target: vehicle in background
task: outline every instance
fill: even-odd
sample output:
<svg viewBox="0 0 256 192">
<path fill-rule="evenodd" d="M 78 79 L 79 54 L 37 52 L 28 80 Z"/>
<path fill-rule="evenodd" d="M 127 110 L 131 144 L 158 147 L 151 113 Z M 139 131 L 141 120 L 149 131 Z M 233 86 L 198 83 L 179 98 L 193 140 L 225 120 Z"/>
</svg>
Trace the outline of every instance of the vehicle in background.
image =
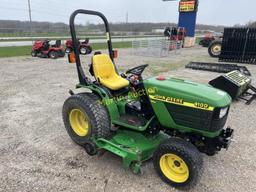
<svg viewBox="0 0 256 192">
<path fill-rule="evenodd" d="M 201 45 L 203 47 L 210 47 L 208 46 L 212 43 L 211 42 L 215 40 L 215 37 L 211 36 L 206 36 L 204 37 L 200 40 L 199 45 Z"/>
<path fill-rule="evenodd" d="M 59 57 L 64 57 L 65 55 L 65 53 L 63 47 L 61 45 L 61 40 L 56 40 L 56 43 L 54 45 L 50 45 L 50 40 L 36 40 L 33 45 L 32 47 L 31 56 L 33 57 L 50 58 L 55 59 Z"/>
<path fill-rule="evenodd" d="M 216 40 L 221 40 L 223 38 L 223 34 L 222 33 L 216 34 L 208 33 L 200 40 L 199 45 L 201 45 L 203 47 L 209 47 L 212 42 Z"/>
<path fill-rule="evenodd" d="M 219 39 L 212 41 L 209 46 L 208 48 L 208 52 L 210 56 L 215 58 L 219 58 L 219 57 L 221 53 L 222 45 L 222 39 Z"/>
<path fill-rule="evenodd" d="M 78 47 L 80 54 L 85 55 L 90 54 L 92 52 L 92 48 L 89 42 L 89 38 L 86 38 L 85 41 L 82 41 L 78 40 Z M 68 53 L 72 52 L 73 50 L 73 43 L 71 39 L 70 39 L 66 41 L 66 48 L 65 52 Z"/>
</svg>

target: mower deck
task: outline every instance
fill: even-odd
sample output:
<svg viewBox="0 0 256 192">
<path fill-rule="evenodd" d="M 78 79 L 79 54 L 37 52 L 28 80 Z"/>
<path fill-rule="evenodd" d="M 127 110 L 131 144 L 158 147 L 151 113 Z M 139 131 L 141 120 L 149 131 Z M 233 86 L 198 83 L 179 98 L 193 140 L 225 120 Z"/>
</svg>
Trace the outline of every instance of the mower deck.
<svg viewBox="0 0 256 192">
<path fill-rule="evenodd" d="M 123 165 L 126 169 L 130 167 L 133 171 L 134 173 L 138 173 L 140 170 L 141 163 L 151 158 L 155 149 L 158 148 L 156 147 L 168 138 L 168 136 L 167 135 L 161 132 L 157 135 L 153 137 L 151 136 L 147 137 L 140 133 L 136 131 L 124 130 L 121 129 L 117 131 L 117 134 L 111 138 L 113 139 L 108 140 L 101 138 L 97 139 L 95 143 L 100 149 L 104 149 L 117 155 L 123 158 Z"/>
</svg>

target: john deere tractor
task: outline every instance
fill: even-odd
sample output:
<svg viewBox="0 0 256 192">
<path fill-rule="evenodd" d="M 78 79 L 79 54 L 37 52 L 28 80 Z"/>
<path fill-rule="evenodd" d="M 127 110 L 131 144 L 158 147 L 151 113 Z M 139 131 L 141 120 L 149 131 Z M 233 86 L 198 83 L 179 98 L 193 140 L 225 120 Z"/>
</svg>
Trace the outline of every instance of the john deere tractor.
<svg viewBox="0 0 256 192">
<path fill-rule="evenodd" d="M 72 39 L 74 43 L 74 52 L 69 54 L 69 61 L 76 63 L 79 81 L 76 87 L 76 91 L 70 91 L 71 96 L 65 101 L 63 108 L 63 119 L 67 132 L 73 141 L 84 148 L 89 155 L 95 155 L 103 151 L 107 151 L 121 157 L 125 169 L 129 168 L 136 174 L 141 173 L 142 163 L 152 158 L 156 172 L 163 181 L 177 188 L 188 189 L 194 186 L 198 181 L 202 173 L 203 162 L 201 154 L 214 155 L 223 148 L 228 148 L 234 131 L 229 128 L 224 128 L 228 115 L 231 102 L 231 98 L 227 93 L 209 86 L 167 76 L 160 76 L 143 79 L 142 74 L 148 65 L 144 64 L 128 70 L 125 74 L 119 74 L 115 64 L 108 21 L 102 13 L 88 10 L 77 10 L 70 16 L 70 27 Z M 80 59 L 74 22 L 75 18 L 78 14 L 83 14 L 99 16 L 105 24 L 108 49 L 108 55 L 97 51 L 92 58 L 92 62 L 89 70 L 94 79 L 88 77 L 83 71 Z"/>
</svg>

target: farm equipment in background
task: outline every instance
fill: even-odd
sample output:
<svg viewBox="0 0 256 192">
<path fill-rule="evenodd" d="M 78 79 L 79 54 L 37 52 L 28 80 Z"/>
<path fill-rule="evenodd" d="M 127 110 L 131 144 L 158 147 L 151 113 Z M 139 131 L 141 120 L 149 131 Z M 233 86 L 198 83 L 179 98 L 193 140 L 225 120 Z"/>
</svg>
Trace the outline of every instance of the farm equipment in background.
<svg viewBox="0 0 256 192">
<path fill-rule="evenodd" d="M 203 47 L 209 47 L 213 41 L 221 41 L 223 37 L 223 34 L 217 33 L 219 34 L 215 33 L 206 33 L 204 37 L 199 41 L 199 45 L 201 45 Z"/>
<path fill-rule="evenodd" d="M 142 163 L 152 158 L 156 172 L 163 181 L 174 187 L 182 189 L 190 189 L 198 182 L 202 174 L 203 160 L 200 152 L 212 156 L 223 148 L 227 149 L 233 136 L 233 130 L 225 126 L 229 113 L 231 98 L 227 93 L 209 86 L 176 78 L 160 76 L 143 79 L 142 73 L 149 66 L 145 64 L 133 68 L 120 75 L 114 61 L 110 30 L 108 21 L 102 13 L 89 10 L 75 10 L 70 17 L 70 27 L 72 39 L 74 43 L 74 52 L 69 53 L 69 61 L 76 64 L 79 82 L 76 86 L 77 91 L 69 90 L 70 96 L 64 103 L 62 112 L 64 124 L 68 134 L 74 142 L 83 147 L 89 155 L 95 155 L 103 151 L 108 151 L 122 158 L 124 168 L 129 168 L 136 174 L 141 173 Z M 90 71 L 93 79 L 89 78 L 84 71 L 81 63 L 74 22 L 78 14 L 94 15 L 100 17 L 104 21 L 108 48 L 108 55 L 97 51 L 91 59 Z"/>
<path fill-rule="evenodd" d="M 55 59 L 59 57 L 64 57 L 65 55 L 65 53 L 63 47 L 61 45 L 61 40 L 56 40 L 56 43 L 54 45 L 50 45 L 50 40 L 36 40 L 33 45 L 32 47 L 31 56 L 33 57 L 50 58 Z"/>
<path fill-rule="evenodd" d="M 223 39 L 213 41 L 210 45 L 208 49 L 209 55 L 213 57 L 219 58 L 219 61 L 224 62 L 246 63 L 251 64 L 256 64 L 256 29 L 254 28 L 225 28 L 224 31 Z"/>
<path fill-rule="evenodd" d="M 219 58 L 219 57 L 221 54 L 222 44 L 222 40 L 218 39 L 219 40 L 215 40 L 211 42 L 208 48 L 208 52 L 210 56 L 215 58 Z"/>
<path fill-rule="evenodd" d="M 225 28 L 224 31 L 224 35 L 222 43 L 222 48 L 221 53 L 219 57 L 219 61 L 226 62 L 245 63 L 252 64 L 256 64 L 256 29 L 254 28 Z"/>
<path fill-rule="evenodd" d="M 203 47 L 210 47 L 208 46 L 212 43 L 211 42 L 215 40 L 215 37 L 213 36 L 206 36 L 204 37 L 200 40 L 199 45 L 201 45 Z"/>
<path fill-rule="evenodd" d="M 233 100 L 240 99 L 241 99 L 245 100 L 247 105 L 251 104 L 252 101 L 256 99 L 256 89 L 255 87 L 251 85 L 251 79 L 238 71 L 233 71 L 226 74 L 220 76 L 210 81 L 209 84 L 216 88 L 217 88 L 226 92 L 230 95 Z"/>
<path fill-rule="evenodd" d="M 231 64 L 217 63 L 211 63 L 195 62 L 191 62 L 184 67 L 196 70 L 199 70 L 215 72 L 222 73 L 227 73 L 236 70 L 240 72 L 245 75 L 250 76 L 251 76 L 251 74 L 247 67 L 243 66 L 239 66 L 235 64 Z"/>
<path fill-rule="evenodd" d="M 90 54 L 92 52 L 92 48 L 89 42 L 89 38 L 86 38 L 85 41 L 82 41 L 78 39 L 78 49 L 80 54 L 85 55 Z M 65 52 L 68 53 L 72 52 L 74 50 L 73 47 L 73 43 L 71 39 L 70 39 L 66 41 L 66 47 Z"/>
<path fill-rule="evenodd" d="M 185 39 L 186 35 L 186 31 L 185 28 L 181 27 L 177 28 L 178 27 L 171 27 L 173 28 L 167 27 L 166 27 L 164 31 L 164 36 L 169 38 L 167 39 L 170 40 L 172 42 L 177 42 L 182 44 L 183 47 Z M 177 44 L 175 43 L 171 43 L 170 46 L 170 50 L 172 50 L 176 49 Z"/>
</svg>

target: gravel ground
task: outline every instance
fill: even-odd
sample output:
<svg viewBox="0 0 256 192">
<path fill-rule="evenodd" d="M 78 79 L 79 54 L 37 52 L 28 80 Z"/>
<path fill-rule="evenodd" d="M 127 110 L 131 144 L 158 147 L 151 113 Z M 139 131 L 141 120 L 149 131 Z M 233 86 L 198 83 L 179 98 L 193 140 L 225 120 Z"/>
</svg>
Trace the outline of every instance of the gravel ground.
<svg viewBox="0 0 256 192">
<path fill-rule="evenodd" d="M 1 129 L 0 140 L 0 191 L 79 191 L 159 191 L 178 191 L 163 183 L 156 174 L 150 161 L 144 165 L 144 175 L 137 176 L 122 168 L 121 159 L 109 153 L 105 153 L 103 156 L 95 157 L 88 156 L 83 149 L 72 142 L 66 132 L 61 117 L 62 104 L 68 96 L 68 90 L 77 83 L 77 77 L 75 66 L 67 63 L 67 58 L 55 60 L 23 57 L 0 59 L 0 98 L 1 102 L 0 109 Z M 256 190 L 256 154 L 255 150 L 256 142 L 255 109 L 256 101 L 249 106 L 240 101 L 233 103 L 227 124 L 235 130 L 235 141 L 231 145 L 228 151 L 222 151 L 214 157 L 203 155 L 204 161 L 204 173 L 200 182 L 192 191 L 199 192 L 203 191 L 220 192 L 226 191 L 239 192 L 243 191 L 247 192 Z M 123 70 L 144 63 L 149 63 L 151 67 L 145 72 L 145 76 L 160 74 L 189 79 L 198 82 L 206 83 L 220 74 L 216 73 L 188 70 L 182 67 L 190 61 L 218 61 L 208 56 L 206 49 L 200 48 L 194 49 L 185 49 L 179 54 L 173 54 L 166 58 L 158 58 L 137 56 L 131 55 L 131 49 L 120 50 L 119 58 L 116 62 L 119 68 Z M 248 65 L 253 75 L 256 76 L 256 66 Z M 87 62 L 91 59 L 87 57 L 82 59 Z"/>
</svg>

